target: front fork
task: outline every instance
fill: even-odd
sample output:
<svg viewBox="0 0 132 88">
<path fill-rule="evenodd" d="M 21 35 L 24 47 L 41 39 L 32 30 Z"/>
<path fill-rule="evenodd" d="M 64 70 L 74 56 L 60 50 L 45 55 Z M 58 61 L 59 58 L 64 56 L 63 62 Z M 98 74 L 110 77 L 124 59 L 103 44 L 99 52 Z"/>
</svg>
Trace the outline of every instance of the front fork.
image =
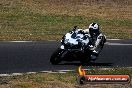
<svg viewBox="0 0 132 88">
<path fill-rule="evenodd" d="M 63 56 L 61 55 L 65 52 L 64 45 L 62 45 L 60 46 L 61 52 L 58 53 L 58 56 L 61 57 Z"/>
</svg>

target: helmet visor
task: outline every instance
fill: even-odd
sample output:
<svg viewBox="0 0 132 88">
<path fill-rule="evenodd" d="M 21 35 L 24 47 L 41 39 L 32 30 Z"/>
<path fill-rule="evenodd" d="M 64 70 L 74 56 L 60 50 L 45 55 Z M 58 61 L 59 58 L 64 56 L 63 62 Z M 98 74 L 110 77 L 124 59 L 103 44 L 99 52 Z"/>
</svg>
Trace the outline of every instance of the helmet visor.
<svg viewBox="0 0 132 88">
<path fill-rule="evenodd" d="M 89 28 L 89 31 L 90 35 L 98 35 L 99 34 L 99 30 L 91 28 Z"/>
</svg>

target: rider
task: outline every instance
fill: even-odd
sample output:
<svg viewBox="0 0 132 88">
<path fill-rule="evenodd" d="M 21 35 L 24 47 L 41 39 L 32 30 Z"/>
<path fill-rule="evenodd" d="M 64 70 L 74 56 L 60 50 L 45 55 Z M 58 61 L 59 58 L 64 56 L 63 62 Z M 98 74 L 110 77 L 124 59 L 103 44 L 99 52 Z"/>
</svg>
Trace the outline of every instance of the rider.
<svg viewBox="0 0 132 88">
<path fill-rule="evenodd" d="M 85 29 L 83 30 L 85 34 L 89 34 L 90 40 L 90 46 L 89 44 L 90 50 L 92 50 L 91 58 L 93 61 L 96 60 L 96 59 L 101 51 L 105 42 L 106 42 L 106 36 L 101 33 L 99 26 L 97 23 L 91 23 L 88 28 L 89 29 Z"/>
<path fill-rule="evenodd" d="M 69 32 L 71 33 L 75 32 L 76 33 L 80 33 L 84 34 L 84 35 L 86 39 L 88 35 L 90 41 L 89 42 L 89 46 L 90 50 L 92 50 L 91 58 L 93 61 L 96 60 L 96 59 L 101 51 L 105 42 L 106 42 L 106 38 L 105 35 L 102 34 L 99 28 L 99 25 L 96 23 L 91 23 L 88 28 L 83 30 L 84 29 L 78 29 L 77 26 L 74 26 L 73 31 Z M 61 41 L 63 45 L 64 42 L 65 41 Z"/>
</svg>

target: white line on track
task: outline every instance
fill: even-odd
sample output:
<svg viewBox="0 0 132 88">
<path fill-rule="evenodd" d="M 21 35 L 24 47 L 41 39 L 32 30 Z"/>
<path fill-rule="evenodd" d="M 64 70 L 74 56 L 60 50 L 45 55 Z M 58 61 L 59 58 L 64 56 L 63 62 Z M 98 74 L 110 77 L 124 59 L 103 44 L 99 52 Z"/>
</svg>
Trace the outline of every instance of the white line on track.
<svg viewBox="0 0 132 88">
<path fill-rule="evenodd" d="M 76 70 L 56 70 L 59 72 L 67 72 L 74 71 Z"/>
<path fill-rule="evenodd" d="M 43 73 L 64 73 L 71 72 L 75 72 L 77 70 L 58 70 L 54 71 L 46 71 L 32 72 L 20 73 L 16 73 L 4 74 L 0 74 L 0 77 L 4 77 L 13 76 L 18 76 L 26 74 L 30 74 Z M 114 68 L 99 68 L 99 70 L 109 70 Z M 86 71 L 92 70 L 90 69 L 82 69 Z M 132 67 L 125 67 L 128 68 L 132 68 Z"/>
<path fill-rule="evenodd" d="M 72 71 L 76 71 L 74 70 L 57 70 L 55 71 L 45 71 L 33 72 L 20 73 L 16 73 L 4 74 L 0 74 L 0 78 L 1 77 L 14 76 L 19 76 L 25 74 L 30 74 L 43 73 L 66 73 Z"/>
<path fill-rule="evenodd" d="M 112 45 L 121 46 L 132 46 L 132 44 L 128 44 L 118 43 L 113 43 L 107 42 L 104 44 L 108 45 Z"/>
<path fill-rule="evenodd" d="M 1 77 L 11 76 L 9 74 L 0 74 L 0 78 Z"/>
<path fill-rule="evenodd" d="M 123 40 L 121 39 L 106 39 L 109 40 Z"/>
<path fill-rule="evenodd" d="M 23 75 L 22 73 L 21 73 L 13 73 L 10 75 L 14 76 L 18 75 L 16 76 Z"/>
<path fill-rule="evenodd" d="M 11 42 L 17 42 L 15 43 L 20 42 L 34 42 L 32 41 L 8 41 Z"/>
</svg>

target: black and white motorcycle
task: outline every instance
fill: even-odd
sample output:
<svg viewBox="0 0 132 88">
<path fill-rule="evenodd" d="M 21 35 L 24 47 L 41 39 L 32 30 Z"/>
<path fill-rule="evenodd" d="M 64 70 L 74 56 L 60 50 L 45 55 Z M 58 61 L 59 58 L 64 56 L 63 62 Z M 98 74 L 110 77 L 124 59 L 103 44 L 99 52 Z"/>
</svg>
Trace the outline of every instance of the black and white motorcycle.
<svg viewBox="0 0 132 88">
<path fill-rule="evenodd" d="M 89 49 L 89 47 L 90 39 L 88 34 L 85 34 L 81 31 L 83 30 L 77 30 L 75 26 L 74 29 L 71 31 L 65 34 L 62 38 L 61 42 L 61 46 L 57 49 L 55 50 L 51 56 L 50 61 L 51 64 L 57 64 L 61 62 L 62 61 L 80 61 L 82 63 L 87 63 L 91 61 L 91 56 L 92 50 Z"/>
</svg>

